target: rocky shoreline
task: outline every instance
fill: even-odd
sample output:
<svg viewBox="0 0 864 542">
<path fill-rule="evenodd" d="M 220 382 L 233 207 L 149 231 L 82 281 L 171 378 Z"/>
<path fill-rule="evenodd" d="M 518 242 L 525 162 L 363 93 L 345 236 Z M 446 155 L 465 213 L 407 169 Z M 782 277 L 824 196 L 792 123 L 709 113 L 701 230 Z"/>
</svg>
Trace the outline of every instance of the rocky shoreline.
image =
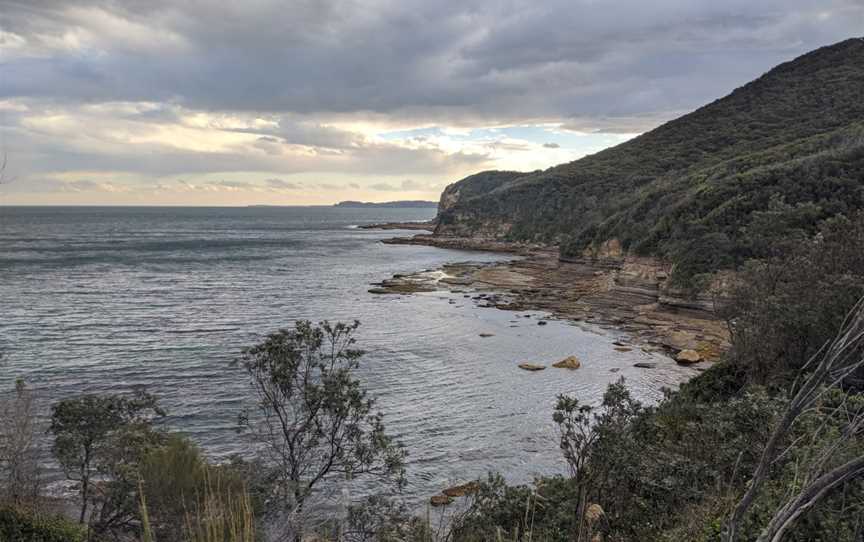
<svg viewBox="0 0 864 542">
<path fill-rule="evenodd" d="M 491 238 L 444 236 L 429 234 L 384 239 L 382 243 L 431 246 L 441 248 L 511 254 L 514 259 L 493 263 L 468 262 L 445 264 L 441 268 L 396 275 L 371 286 L 369 293 L 384 295 L 408 295 L 424 292 L 445 291 L 471 299 L 481 307 L 512 311 L 541 311 L 550 313 L 551 317 L 627 333 L 630 338 L 614 343 L 623 353 L 638 347 L 647 352 L 664 353 L 677 363 L 688 365 L 717 360 L 729 345 L 726 325 L 714 315 L 712 299 L 702 298 L 691 299 L 668 287 L 669 265 L 655 259 L 626 256 L 613 245 L 590 257 L 562 260 L 556 247 L 506 242 Z M 447 506 L 457 498 L 474 490 L 473 482 L 447 489 L 429 499 L 431 506 Z M 550 365 L 558 370 L 578 370 L 582 363 L 574 355 Z M 533 363 L 521 363 L 518 368 L 530 372 L 545 370 L 547 366 Z M 656 362 L 639 362 L 634 366 L 649 370 L 658 366 Z M 537 325 L 546 325 L 545 319 L 537 319 Z M 385 226 L 379 229 L 397 229 Z"/>
<path fill-rule="evenodd" d="M 433 221 L 427 221 L 425 222 L 395 222 L 383 223 L 367 224 L 358 226 L 359 229 L 395 230 L 411 230 L 434 231 L 437 224 Z"/>
<path fill-rule="evenodd" d="M 494 239 L 422 235 L 384 240 L 388 244 L 412 244 L 454 249 L 488 251 L 512 254 L 519 257 L 509 261 L 489 264 L 467 263 L 445 265 L 440 269 L 395 276 L 376 285 L 369 291 L 378 294 L 406 294 L 444 290 L 470 297 L 482 306 L 513 311 L 538 310 L 551 313 L 553 317 L 627 332 L 631 337 L 631 343 L 648 351 L 663 351 L 682 364 L 716 360 L 729 347 L 726 324 L 714 315 L 712 299 L 702 296 L 692 299 L 668 286 L 669 266 L 658 259 L 628 256 L 612 246 L 590 257 L 561 260 L 555 247 L 509 243 Z"/>
</svg>

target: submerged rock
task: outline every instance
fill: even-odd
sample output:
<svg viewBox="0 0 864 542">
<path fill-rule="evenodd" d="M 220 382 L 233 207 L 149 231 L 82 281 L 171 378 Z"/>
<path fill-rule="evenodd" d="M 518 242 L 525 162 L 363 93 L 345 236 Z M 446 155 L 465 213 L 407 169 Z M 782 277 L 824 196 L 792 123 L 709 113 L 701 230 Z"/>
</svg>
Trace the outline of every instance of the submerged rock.
<svg viewBox="0 0 864 542">
<path fill-rule="evenodd" d="M 638 368 L 642 368 L 651 369 L 656 368 L 657 364 L 656 363 L 642 362 L 638 362 L 633 365 L 633 366 Z"/>
<path fill-rule="evenodd" d="M 570 356 L 560 361 L 553 364 L 552 366 L 556 368 L 569 369 L 577 369 L 581 367 L 581 363 L 579 359 L 575 356 Z"/>
<path fill-rule="evenodd" d="M 379 288 L 372 288 L 368 290 L 369 293 L 382 295 L 385 294 L 391 294 L 396 293 L 384 288 Z"/>
<path fill-rule="evenodd" d="M 481 333 L 480 332 L 479 337 L 484 338 L 494 337 L 494 334 L 490 333 Z"/>
<path fill-rule="evenodd" d="M 396 279 L 389 279 L 375 285 L 377 287 L 369 289 L 369 293 L 378 294 L 410 294 L 424 292 L 432 292 L 436 291 L 434 285 L 424 282 L 413 280 L 408 280 L 401 278 Z"/>
<path fill-rule="evenodd" d="M 546 366 L 529 363 L 521 363 L 517 366 L 521 369 L 528 371 L 540 371 L 545 369 Z"/>
<path fill-rule="evenodd" d="M 436 507 L 449 505 L 453 502 L 453 498 L 446 495 L 435 495 L 430 498 L 430 504 Z"/>
<path fill-rule="evenodd" d="M 619 352 L 628 352 L 632 351 L 632 348 L 623 346 L 617 346 L 619 347 L 615 347 L 615 350 Z"/>
</svg>

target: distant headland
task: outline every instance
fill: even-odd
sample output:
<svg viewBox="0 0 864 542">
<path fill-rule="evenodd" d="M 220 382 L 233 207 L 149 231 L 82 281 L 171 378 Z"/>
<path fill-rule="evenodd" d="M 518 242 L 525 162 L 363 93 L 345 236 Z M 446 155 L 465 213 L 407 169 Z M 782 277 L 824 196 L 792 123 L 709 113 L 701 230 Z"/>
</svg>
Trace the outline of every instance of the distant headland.
<svg viewBox="0 0 864 542">
<path fill-rule="evenodd" d="M 412 200 L 381 202 L 380 203 L 372 202 L 350 201 L 343 201 L 335 204 L 336 207 L 347 207 L 351 208 L 364 207 L 393 208 L 435 208 L 438 206 L 438 202 L 434 201 Z"/>
</svg>

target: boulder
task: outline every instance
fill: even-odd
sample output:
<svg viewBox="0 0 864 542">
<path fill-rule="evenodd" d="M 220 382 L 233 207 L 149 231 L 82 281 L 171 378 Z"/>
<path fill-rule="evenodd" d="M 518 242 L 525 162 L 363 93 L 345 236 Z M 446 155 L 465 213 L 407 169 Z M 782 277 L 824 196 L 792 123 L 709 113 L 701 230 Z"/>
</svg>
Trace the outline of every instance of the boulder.
<svg viewBox="0 0 864 542">
<path fill-rule="evenodd" d="M 521 369 L 528 371 L 541 371 L 545 369 L 546 366 L 529 363 L 521 363 L 517 366 Z"/>
<path fill-rule="evenodd" d="M 577 369 L 581 367 L 581 363 L 579 359 L 575 356 L 570 356 L 551 365 L 556 368 L 569 369 Z"/>
<path fill-rule="evenodd" d="M 548 325 L 547 324 L 547 322 L 542 320 L 537 322 L 537 325 L 542 326 Z"/>
<path fill-rule="evenodd" d="M 616 347 L 615 346 L 615 350 L 619 352 L 628 352 L 632 351 L 632 348 L 628 347 L 620 346 Z"/>
<path fill-rule="evenodd" d="M 690 349 L 686 349 L 679 352 L 675 358 L 678 363 L 683 364 L 688 364 L 697 363 L 703 360 L 703 356 L 698 352 L 694 350 Z"/>
</svg>

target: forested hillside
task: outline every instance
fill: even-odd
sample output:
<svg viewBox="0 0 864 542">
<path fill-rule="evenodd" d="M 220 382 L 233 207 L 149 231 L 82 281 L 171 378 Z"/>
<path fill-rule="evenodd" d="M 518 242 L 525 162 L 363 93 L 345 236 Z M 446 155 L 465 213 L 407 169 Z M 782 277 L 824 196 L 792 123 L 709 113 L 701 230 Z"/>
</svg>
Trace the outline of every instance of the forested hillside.
<svg viewBox="0 0 864 542">
<path fill-rule="evenodd" d="M 449 186 L 441 198 L 439 235 L 499 235 L 515 240 L 558 241 L 564 256 L 579 254 L 614 237 L 631 253 L 666 257 L 675 262 L 679 278 L 689 279 L 700 273 L 735 266 L 752 257 L 761 257 L 774 241 L 814 232 L 821 220 L 864 208 L 864 39 L 856 38 L 817 50 L 782 65 L 719 100 L 620 145 L 570 163 L 532 173 L 484 172 Z M 766 212 L 771 212 L 770 225 L 763 219 Z"/>
</svg>

